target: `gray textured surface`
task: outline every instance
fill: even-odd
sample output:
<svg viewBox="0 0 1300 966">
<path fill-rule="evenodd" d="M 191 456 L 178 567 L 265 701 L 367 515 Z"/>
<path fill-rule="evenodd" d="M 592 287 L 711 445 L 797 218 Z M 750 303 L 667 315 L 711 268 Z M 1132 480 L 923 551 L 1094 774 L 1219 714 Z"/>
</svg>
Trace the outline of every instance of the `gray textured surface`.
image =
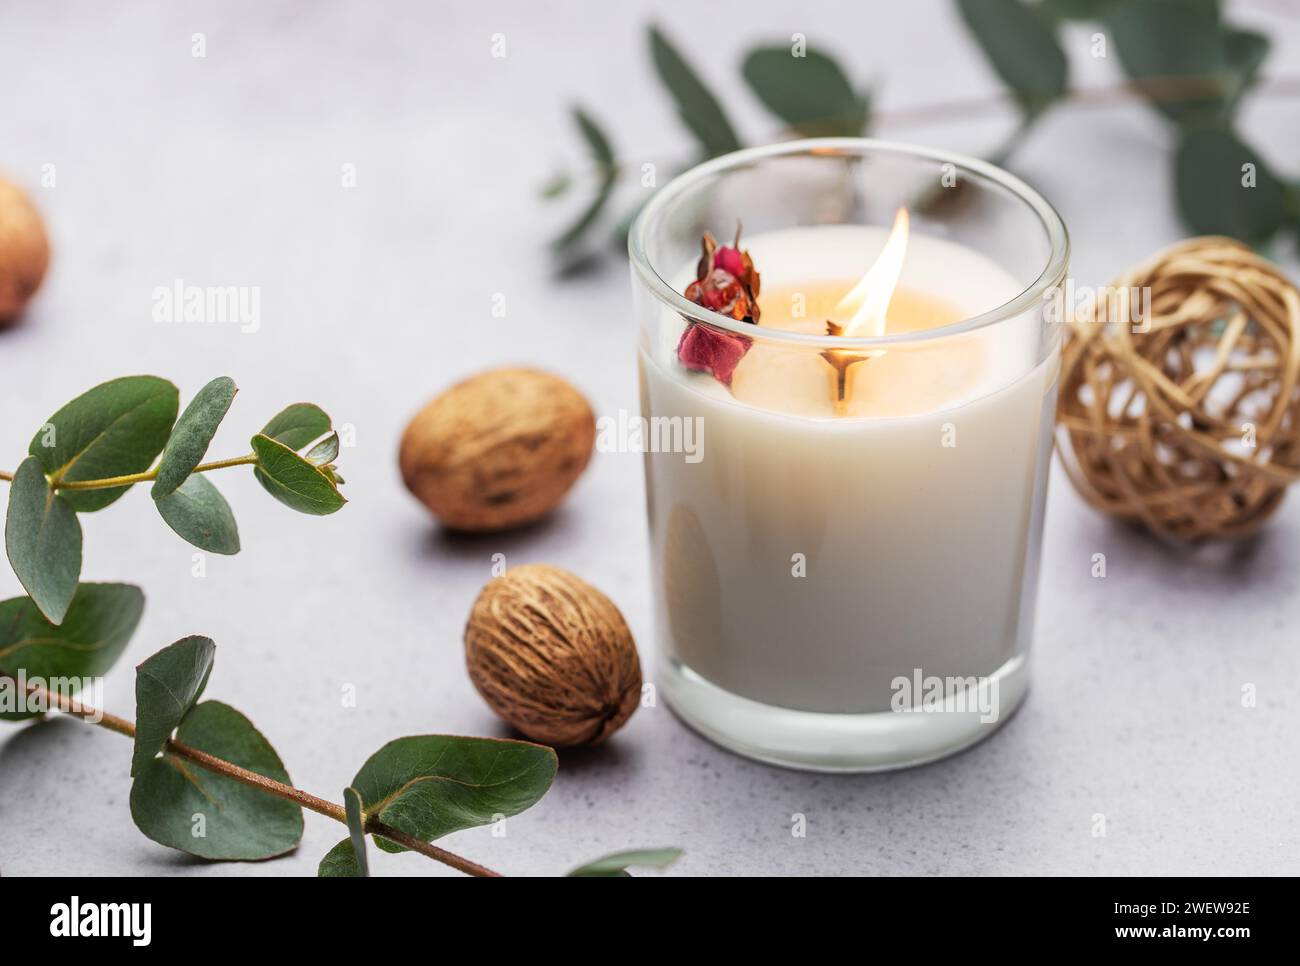
<svg viewBox="0 0 1300 966">
<path fill-rule="evenodd" d="M 0 169 L 33 187 L 54 238 L 58 259 L 26 325 L 0 336 L 0 464 L 11 470 L 35 425 L 72 394 L 113 375 L 153 371 L 178 381 L 186 398 L 213 374 L 230 373 L 243 389 L 211 452 L 243 452 L 247 435 L 284 402 L 311 397 L 357 433 L 341 461 L 352 505 L 326 520 L 301 517 L 270 501 L 243 471 L 221 475 L 240 522 L 245 551 L 192 578 L 190 550 L 159 523 L 142 492 L 86 520 L 85 578 L 137 581 L 150 599 L 142 627 L 107 686 L 106 707 L 130 714 L 133 664 L 182 634 L 205 632 L 220 646 L 208 694 L 236 703 L 274 740 L 297 784 L 334 799 L 367 755 L 392 736 L 420 732 L 500 733 L 463 673 L 459 632 L 493 555 L 565 565 L 601 586 L 622 606 L 647 655 L 651 641 L 639 457 L 600 453 L 564 509 L 547 525 L 506 537 L 459 541 L 438 533 L 395 474 L 395 446 L 409 413 L 454 378 L 502 361 L 527 360 L 567 374 L 603 413 L 636 406 L 626 273 L 618 259 L 584 281 L 553 282 L 542 245 L 562 216 L 536 200 L 536 188 L 558 163 L 581 156 L 563 107 L 578 95 L 606 120 L 627 157 L 672 160 L 688 145 L 650 74 L 640 28 L 651 15 L 678 28 L 699 23 L 697 3 L 591 4 L 558 20 L 551 4 L 41 4 L 0 10 Z M 564 755 L 554 791 L 497 839 L 484 829 L 451 836 L 446 845 L 507 872 L 549 874 L 616 847 L 684 845 L 680 873 L 1278 873 L 1298 868 L 1300 498 L 1293 497 L 1261 540 L 1192 554 L 1169 551 L 1091 514 L 1058 475 L 1049 498 L 1035 684 L 1025 708 L 991 741 L 939 765 L 877 777 L 821 777 L 771 769 L 736 758 L 691 735 L 663 708 L 641 711 L 608 748 Z M 309 874 L 343 829 L 312 815 L 297 855 L 265 864 L 204 865 L 147 842 L 130 824 L 127 741 L 67 720 L 0 733 L 0 870 L 5 874 Z M 1076 278 L 1096 284 L 1182 233 L 1169 203 L 1163 130 L 1141 106 L 1063 110 L 1047 118 L 1016 167 L 1059 205 L 1074 235 Z M 773 129 L 734 81 L 742 45 L 800 31 L 846 56 L 859 78 L 881 77 L 886 111 L 994 91 L 997 84 L 945 3 L 930 3 L 806 5 L 792 18 L 780 4 L 711 4 L 709 24 L 733 23 L 708 69 L 751 138 Z M 201 285 L 261 285 L 262 331 L 152 323 L 150 292 L 179 278 Z M 883 125 L 878 134 L 977 151 L 998 139 L 1009 118 L 997 115 L 921 126 Z M 1294 101 L 1256 105 L 1245 120 L 1272 159 L 1300 157 Z M 1237 18 L 1275 31 L 1271 73 L 1293 73 L 1300 60 L 1300 22 L 1243 4 Z M 1115 68 L 1086 58 L 1087 32 L 1074 32 L 1071 54 L 1080 80 L 1104 84 Z M 376 856 L 378 874 L 430 874 L 441 868 L 413 856 Z M 357 164 L 359 187 L 340 189 L 340 164 Z M 57 164 L 57 188 L 36 188 L 44 163 Z M 1090 578 L 1090 557 L 1105 552 L 1110 576 Z M 193 32 L 207 34 L 207 59 L 189 56 Z M 489 57 L 492 33 L 506 33 L 508 57 Z M 0 597 L 19 592 L 9 569 L 0 568 Z M 791 814 L 807 815 L 807 838 L 791 837 Z M 1258 708 L 1240 707 L 1244 683 L 1258 687 Z M 340 689 L 356 685 L 359 707 L 340 708 Z M 494 292 L 507 294 L 507 318 L 490 315 Z M 701 55 L 713 27 L 683 45 Z M 1106 815 L 1107 837 L 1092 836 L 1094 813 Z"/>
</svg>

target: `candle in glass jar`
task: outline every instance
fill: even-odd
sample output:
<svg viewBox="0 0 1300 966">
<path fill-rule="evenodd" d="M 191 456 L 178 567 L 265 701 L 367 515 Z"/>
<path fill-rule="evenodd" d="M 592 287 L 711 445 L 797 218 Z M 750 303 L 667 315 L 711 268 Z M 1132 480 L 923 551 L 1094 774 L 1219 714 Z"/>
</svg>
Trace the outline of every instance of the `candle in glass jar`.
<svg viewBox="0 0 1300 966">
<path fill-rule="evenodd" d="M 660 650 L 680 679 L 743 699 L 734 714 L 744 717 L 743 700 L 798 712 L 859 715 L 896 710 L 897 680 L 919 675 L 1001 681 L 1001 713 L 1009 713 L 1023 693 L 1041 520 L 1055 385 L 1056 352 L 1037 362 L 1036 318 L 868 350 L 847 365 L 842 384 L 833 357 L 800 344 L 762 337 L 782 330 L 825 336 L 827 320 L 847 324 L 869 299 L 886 306 L 873 334 L 893 335 L 941 327 L 1009 303 L 1024 287 L 982 252 L 944 239 L 914 233 L 886 291 L 857 291 L 864 272 L 887 252 L 888 228 L 837 225 L 786 229 L 753 236 L 744 243 L 762 276 L 760 324 L 729 385 L 680 364 L 675 351 L 686 322 L 662 325 L 658 342 L 641 346 L 639 363 L 645 416 L 702 419 L 704 457 L 696 464 L 665 453 L 646 454 L 646 475 Z M 953 737 L 936 728 L 933 747 L 951 749 Z M 670 701 L 692 701 L 679 683 L 670 690 Z M 678 292 L 694 277 L 693 267 L 683 267 Z"/>
</svg>

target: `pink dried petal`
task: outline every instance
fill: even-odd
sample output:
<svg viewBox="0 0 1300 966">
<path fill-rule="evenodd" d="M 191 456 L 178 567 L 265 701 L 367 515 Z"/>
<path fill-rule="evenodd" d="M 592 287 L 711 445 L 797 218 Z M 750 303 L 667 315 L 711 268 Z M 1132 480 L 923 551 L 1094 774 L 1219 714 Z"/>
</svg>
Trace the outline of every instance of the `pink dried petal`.
<svg viewBox="0 0 1300 966">
<path fill-rule="evenodd" d="M 715 268 L 720 268 L 737 278 L 745 276 L 745 265 L 740 251 L 731 247 L 721 247 L 716 250 L 713 263 Z"/>
<path fill-rule="evenodd" d="M 750 347 L 752 340 L 736 334 L 716 329 L 700 323 L 692 323 L 684 332 L 677 348 L 678 360 L 690 370 L 708 372 L 725 385 L 730 385 L 735 369 Z"/>
</svg>

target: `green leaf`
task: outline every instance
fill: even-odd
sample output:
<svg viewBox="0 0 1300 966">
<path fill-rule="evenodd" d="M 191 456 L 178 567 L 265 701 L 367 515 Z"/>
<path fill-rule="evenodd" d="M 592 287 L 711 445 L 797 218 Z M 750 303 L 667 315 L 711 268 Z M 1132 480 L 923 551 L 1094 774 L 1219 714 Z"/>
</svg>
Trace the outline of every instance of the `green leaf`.
<svg viewBox="0 0 1300 966">
<path fill-rule="evenodd" d="M 351 838 L 346 838 L 335 845 L 322 859 L 318 866 L 317 877 L 368 877 L 368 871 L 363 871 L 358 861 Z"/>
<path fill-rule="evenodd" d="M 84 583 L 79 585 L 60 626 L 51 624 L 31 599 L 25 596 L 0 601 L 0 672 L 13 676 L 23 673 L 29 678 L 43 678 L 47 683 L 55 678 L 100 677 L 114 665 L 137 627 L 143 611 L 144 597 L 139 588 L 131 585 L 110 583 Z M 7 713 L 0 716 L 10 720 L 31 717 L 32 713 Z"/>
<path fill-rule="evenodd" d="M 307 461 L 317 466 L 325 466 L 334 462 L 338 457 L 340 446 L 340 441 L 337 432 L 331 432 L 331 434 L 323 439 L 306 452 L 305 457 Z"/>
<path fill-rule="evenodd" d="M 575 106 L 573 110 L 574 118 L 585 141 L 600 176 L 596 195 L 575 221 L 558 237 L 551 244 L 556 249 L 566 249 L 580 239 L 598 219 L 612 194 L 617 181 L 617 169 L 613 150 L 609 139 L 596 121 L 580 107 Z"/>
<path fill-rule="evenodd" d="M 652 57 L 657 74 L 675 101 L 680 118 L 692 133 L 708 158 L 740 149 L 741 144 L 730 122 L 717 100 L 666 37 L 657 27 L 651 26 L 649 30 Z"/>
<path fill-rule="evenodd" d="M 1241 96 L 1254 81 L 1271 48 L 1271 41 L 1266 35 L 1250 30 L 1230 28 L 1224 30 L 1222 39 L 1225 60 L 1230 74 L 1230 84 L 1235 88 L 1229 91 L 1226 109 L 1229 113 L 1234 109 Z"/>
<path fill-rule="evenodd" d="M 604 856 L 577 868 L 568 873 L 568 877 L 625 877 L 629 875 L 627 868 L 635 866 L 663 869 L 678 859 L 682 853 L 681 848 L 666 848 L 633 850 L 614 853 Z"/>
<path fill-rule="evenodd" d="M 344 789 L 343 798 L 350 836 L 331 849 L 322 860 L 318 868 L 318 877 L 368 877 L 369 873 L 364 830 L 364 812 L 360 794 L 356 789 L 349 787 Z"/>
<path fill-rule="evenodd" d="M 351 784 L 360 794 L 367 815 L 421 840 L 430 841 L 455 831 L 492 823 L 498 817 L 518 814 L 537 802 L 549 788 L 557 768 L 557 756 L 552 748 L 527 742 L 499 739 L 434 735 L 400 737 L 386 744 L 365 763 Z M 376 835 L 376 845 L 388 852 L 403 852 L 403 848 Z"/>
<path fill-rule="evenodd" d="M 76 590 L 82 559 L 82 532 L 75 513 L 62 497 L 51 490 L 38 458 L 29 455 L 18 467 L 11 482 L 5 530 L 6 551 L 14 572 L 35 603 L 52 623 L 57 624 L 62 621 Z"/>
<path fill-rule="evenodd" d="M 263 435 L 259 435 L 252 438 L 252 447 L 258 459 L 254 472 L 257 479 L 267 491 L 279 501 L 299 512 L 316 515 L 327 515 L 340 509 L 346 502 L 330 477 L 287 446 Z"/>
<path fill-rule="evenodd" d="M 1012 90 L 1026 111 L 1036 114 L 1065 93 L 1068 74 L 1067 58 L 1049 21 L 1035 9 L 1018 0 L 957 0 L 960 12 L 998 75 Z"/>
<path fill-rule="evenodd" d="M 215 646 L 211 639 L 199 636 L 190 636 L 177 641 L 157 652 L 136 668 L 136 731 L 131 773 L 135 777 L 163 748 L 173 732 L 197 702 L 206 684 L 213 665 Z"/>
<path fill-rule="evenodd" d="M 576 106 L 573 109 L 574 118 L 587 145 L 593 161 L 598 165 L 604 168 L 609 168 L 615 164 L 615 157 L 611 143 L 607 135 L 594 119 L 581 108 Z"/>
<path fill-rule="evenodd" d="M 365 815 L 360 793 L 353 787 L 344 788 L 343 797 L 350 839 L 359 868 L 363 877 L 369 875 L 366 847 L 366 835 L 364 827 Z"/>
<path fill-rule="evenodd" d="M 1255 151 L 1228 131 L 1210 128 L 1184 131 L 1180 139 L 1175 160 L 1175 185 L 1179 208 L 1187 224 L 1197 233 L 1229 235 L 1250 242 L 1260 242 L 1272 236 L 1283 223 L 1286 188 Z M 1254 164 L 1254 187 L 1243 185 L 1245 164 Z"/>
<path fill-rule="evenodd" d="M 1113 36 L 1122 65 L 1132 78 L 1147 83 L 1147 97 L 1155 108 L 1177 123 L 1215 124 L 1227 119 L 1239 96 L 1254 75 L 1268 50 L 1267 39 L 1256 33 L 1223 27 L 1217 0 L 1131 0 L 1108 9 L 1105 20 Z"/>
<path fill-rule="evenodd" d="M 574 223 L 552 242 L 552 247 L 556 249 L 568 248 L 582 238 L 591 227 L 596 223 L 612 194 L 614 183 L 613 178 L 606 178 L 601 184 L 595 197 Z"/>
<path fill-rule="evenodd" d="M 270 420 L 261 431 L 261 435 L 268 437 L 295 451 L 299 450 L 331 430 L 331 419 L 320 407 L 310 403 L 296 403 L 287 407 Z"/>
<path fill-rule="evenodd" d="M 789 46 L 774 46 L 755 49 L 748 54 L 741 71 L 752 90 L 770 111 L 803 136 L 860 136 L 867 124 L 868 102 L 854 91 L 849 80 L 837 62 L 829 56 L 811 48 L 805 50 L 803 56 L 796 57 Z"/>
<path fill-rule="evenodd" d="M 202 460 L 219 425 L 229 409 L 237 391 L 235 384 L 229 377 L 218 377 L 203 387 L 182 413 L 165 445 L 159 465 L 157 477 L 151 490 L 152 498 L 159 500 L 178 489 Z"/>
<path fill-rule="evenodd" d="M 234 554 L 239 552 L 240 546 L 236 521 L 227 502 L 215 486 L 202 474 L 191 474 L 179 488 L 155 502 L 157 510 L 167 524 L 180 536 L 195 547 L 218 554 Z"/>
<path fill-rule="evenodd" d="M 303 811 L 298 805 L 206 769 L 168 751 L 160 758 L 150 758 L 137 772 L 130 793 L 131 815 L 137 827 L 151 840 L 184 852 L 212 860 L 261 860 L 288 853 L 298 846 L 303 830 Z M 205 701 L 189 711 L 177 730 L 176 741 L 289 786 L 293 782 L 271 744 L 241 712 L 219 701 Z"/>
<path fill-rule="evenodd" d="M 1069 19 L 1080 20 L 1095 20 L 1101 18 L 1110 7 L 1126 0 L 1043 0 L 1038 5 L 1039 12 L 1046 18 L 1056 21 Z"/>
<path fill-rule="evenodd" d="M 177 415 L 179 394 L 174 384 L 154 376 L 134 376 L 115 379 L 95 387 L 60 408 L 34 436 L 28 448 L 54 483 L 96 480 L 146 471 L 166 444 Z M 100 509 L 119 499 L 129 486 L 80 491 L 64 491 L 61 495 L 74 510 L 84 513 Z"/>
</svg>

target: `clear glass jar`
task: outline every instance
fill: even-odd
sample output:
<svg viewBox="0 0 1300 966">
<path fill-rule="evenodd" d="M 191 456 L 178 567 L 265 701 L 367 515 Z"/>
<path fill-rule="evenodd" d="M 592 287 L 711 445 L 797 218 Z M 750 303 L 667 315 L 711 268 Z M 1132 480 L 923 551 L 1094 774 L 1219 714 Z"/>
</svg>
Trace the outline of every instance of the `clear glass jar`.
<svg viewBox="0 0 1300 966">
<path fill-rule="evenodd" d="M 740 152 L 702 164 L 662 188 L 639 216 L 629 239 L 636 315 L 660 693 L 686 723 L 721 745 L 762 761 L 826 771 L 870 771 L 919 763 L 954 752 L 991 733 L 1019 705 L 1027 685 L 1060 337 L 1048 308 L 1066 273 L 1069 243 L 1060 217 L 1036 191 L 993 165 L 929 149 L 861 139 L 814 139 Z M 762 281 L 760 325 L 721 316 L 685 299 L 707 230 L 729 242 L 738 220 Z M 900 206 L 909 209 L 912 232 L 883 334 L 826 335 L 824 313 L 878 258 Z M 684 366 L 677 352 L 685 330 L 697 324 L 744 353 L 730 380 Z"/>
</svg>

